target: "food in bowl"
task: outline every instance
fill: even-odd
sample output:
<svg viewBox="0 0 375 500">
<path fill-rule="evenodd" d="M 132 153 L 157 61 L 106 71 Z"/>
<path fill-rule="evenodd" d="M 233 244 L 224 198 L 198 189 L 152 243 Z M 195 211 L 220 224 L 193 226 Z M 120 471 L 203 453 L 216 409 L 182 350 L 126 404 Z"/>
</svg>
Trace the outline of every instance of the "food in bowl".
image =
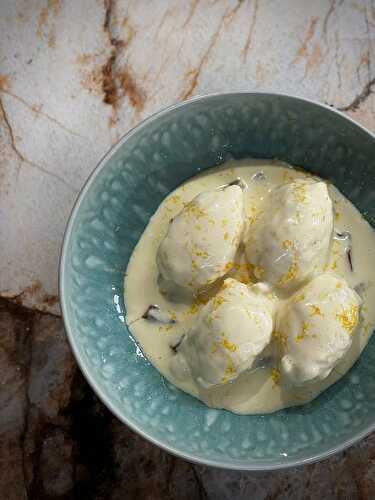
<svg viewBox="0 0 375 500">
<path fill-rule="evenodd" d="M 174 385 L 201 400 L 210 407 L 223 408 L 239 414 L 268 413 L 309 402 L 344 375 L 358 358 L 369 339 L 375 323 L 375 311 L 370 307 L 375 297 L 375 232 L 358 211 L 334 186 L 306 172 L 275 161 L 243 160 L 209 170 L 185 182 L 164 200 L 150 221 L 133 252 L 127 268 L 124 288 L 128 327 L 149 360 Z"/>
</svg>

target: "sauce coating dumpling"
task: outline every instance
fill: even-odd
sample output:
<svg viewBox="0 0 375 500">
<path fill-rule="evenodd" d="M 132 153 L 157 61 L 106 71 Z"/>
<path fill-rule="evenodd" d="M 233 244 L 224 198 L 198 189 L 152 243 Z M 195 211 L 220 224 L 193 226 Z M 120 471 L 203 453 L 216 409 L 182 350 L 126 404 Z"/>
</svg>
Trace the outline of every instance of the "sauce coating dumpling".
<svg viewBox="0 0 375 500">
<path fill-rule="evenodd" d="M 188 203 L 176 217 L 170 223 L 167 234 L 158 249 L 157 260 L 160 276 L 160 288 L 164 291 L 173 293 L 181 289 L 193 295 L 212 284 L 219 278 L 225 275 L 233 266 L 235 257 L 242 235 L 244 223 L 244 213 L 243 192 L 240 186 L 234 185 L 225 188 L 201 193 Z"/>
<path fill-rule="evenodd" d="M 291 183 L 277 187 L 271 191 L 257 220 L 254 224 L 250 225 L 245 244 L 247 259 L 253 267 L 255 277 L 283 289 L 292 289 L 298 286 L 314 272 L 322 271 L 324 266 L 327 262 L 332 238 L 333 224 L 333 214 L 332 203 L 325 183 L 311 179 L 297 179 Z"/>
<path fill-rule="evenodd" d="M 204 388 L 224 384 L 233 380 L 244 370 L 252 368 L 259 355 L 270 341 L 273 327 L 273 303 L 260 292 L 258 286 L 249 287 L 233 279 L 227 278 L 216 296 L 205 305 L 200 312 L 194 324 L 183 340 L 176 356 L 175 367 L 181 357 L 181 367 L 187 366 L 193 379 Z"/>
<path fill-rule="evenodd" d="M 292 296 L 277 321 L 277 338 L 281 340 L 283 355 L 281 359 L 281 373 L 287 377 L 291 382 L 297 385 L 310 381 L 326 378 L 351 346 L 354 333 L 358 323 L 361 300 L 357 293 L 348 286 L 345 280 L 328 273 L 318 276 Z"/>
</svg>

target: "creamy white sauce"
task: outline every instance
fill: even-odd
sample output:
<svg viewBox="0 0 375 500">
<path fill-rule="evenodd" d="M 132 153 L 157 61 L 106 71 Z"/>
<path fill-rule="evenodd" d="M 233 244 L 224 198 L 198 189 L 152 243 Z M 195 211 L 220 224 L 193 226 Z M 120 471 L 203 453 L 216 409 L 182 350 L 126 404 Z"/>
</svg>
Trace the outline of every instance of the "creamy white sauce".
<svg viewBox="0 0 375 500">
<path fill-rule="evenodd" d="M 248 184 L 245 198 L 247 215 L 251 216 L 264 199 L 268 192 L 278 185 L 289 182 L 294 179 L 309 176 L 304 171 L 292 169 L 287 165 L 276 161 L 244 160 L 229 162 L 219 168 L 208 170 L 186 182 L 165 199 L 149 222 L 132 255 L 127 268 L 124 288 L 128 327 L 149 360 L 170 382 L 184 391 L 204 401 L 208 406 L 227 409 L 240 414 L 268 413 L 287 407 L 303 404 L 313 399 L 343 376 L 355 362 L 368 342 L 375 324 L 375 232 L 354 206 L 331 184 L 327 187 L 335 210 L 335 229 L 340 232 L 349 231 L 352 236 L 352 252 L 353 272 L 350 268 L 346 252 L 346 241 L 333 240 L 329 262 L 325 269 L 345 279 L 350 286 L 359 290 L 362 300 L 359 326 L 353 335 L 353 342 L 349 351 L 325 380 L 293 388 L 282 379 L 275 381 L 271 366 L 261 368 L 251 372 L 244 372 L 233 382 L 206 390 L 196 384 L 191 377 L 181 378 L 173 367 L 174 351 L 170 348 L 179 341 L 183 322 L 185 326 L 195 319 L 203 303 L 173 303 L 160 293 L 157 282 L 158 270 L 156 263 L 156 254 L 160 243 L 166 234 L 170 219 L 176 216 L 187 202 L 203 191 L 214 189 L 239 177 Z M 176 324 L 163 324 L 141 318 L 150 304 L 157 304 L 176 318 Z M 245 282 L 250 282 L 244 265 L 230 275 Z M 260 170 L 264 173 L 265 179 L 253 179 Z M 243 255 L 238 262 L 246 262 Z"/>
</svg>

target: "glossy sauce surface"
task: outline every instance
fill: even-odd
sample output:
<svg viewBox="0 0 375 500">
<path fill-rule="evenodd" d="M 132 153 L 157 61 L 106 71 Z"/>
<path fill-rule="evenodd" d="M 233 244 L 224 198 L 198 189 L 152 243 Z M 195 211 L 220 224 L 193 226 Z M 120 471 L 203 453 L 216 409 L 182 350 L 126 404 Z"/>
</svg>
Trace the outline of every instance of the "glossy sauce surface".
<svg viewBox="0 0 375 500">
<path fill-rule="evenodd" d="M 367 343 L 375 325 L 375 232 L 351 203 L 332 185 L 328 185 L 329 193 L 333 202 L 335 231 L 342 233 L 348 230 L 352 237 L 351 264 L 348 258 L 346 241 L 333 238 L 329 261 L 325 270 L 345 279 L 349 285 L 360 293 L 362 300 L 359 325 L 353 336 L 353 342 L 348 352 L 326 379 L 296 387 L 275 376 L 275 366 L 267 365 L 250 372 L 244 372 L 233 382 L 209 389 L 198 386 L 191 377 L 181 377 L 173 362 L 176 353 L 172 348 L 193 321 L 204 303 L 202 299 L 176 303 L 169 300 L 159 291 L 156 258 L 157 250 L 167 231 L 169 221 L 179 213 L 185 205 L 201 192 L 217 188 L 239 177 L 246 183 L 245 204 L 246 217 L 250 220 L 262 204 L 269 191 L 278 186 L 309 175 L 305 172 L 293 169 L 277 161 L 245 160 L 238 162 L 229 162 L 221 167 L 209 170 L 189 180 L 178 188 L 165 199 L 149 222 L 134 251 L 128 265 L 124 288 L 128 328 L 151 363 L 173 384 L 215 408 L 223 408 L 242 414 L 269 413 L 285 407 L 303 404 L 313 399 L 344 375 L 354 363 Z M 157 304 L 176 319 L 176 323 L 165 324 L 141 318 L 151 304 Z M 248 272 L 244 252 L 240 252 L 235 269 L 229 275 L 247 284 L 255 282 Z M 285 296 L 280 298 L 281 304 Z"/>
</svg>

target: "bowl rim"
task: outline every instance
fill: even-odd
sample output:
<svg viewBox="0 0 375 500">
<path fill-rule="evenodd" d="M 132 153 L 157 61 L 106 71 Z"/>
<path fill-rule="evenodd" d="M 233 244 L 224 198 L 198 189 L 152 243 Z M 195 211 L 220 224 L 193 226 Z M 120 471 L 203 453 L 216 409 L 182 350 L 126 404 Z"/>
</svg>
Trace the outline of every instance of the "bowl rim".
<svg viewBox="0 0 375 500">
<path fill-rule="evenodd" d="M 323 452 L 313 454 L 305 458 L 297 459 L 288 459 L 288 457 L 281 457 L 274 463 L 268 464 L 260 460 L 254 463 L 245 464 L 212 459 L 204 459 L 191 453 L 182 451 L 169 445 L 154 437 L 149 433 L 139 428 L 136 423 L 130 421 L 116 409 L 104 392 L 97 386 L 79 354 L 78 346 L 69 319 L 64 285 L 67 253 L 74 223 L 83 200 L 97 176 L 105 167 L 109 159 L 136 133 L 154 121 L 174 110 L 179 109 L 200 101 L 207 101 L 220 97 L 232 97 L 241 95 L 258 96 L 267 96 L 275 98 L 286 98 L 304 103 L 308 103 L 336 114 L 364 132 L 375 141 L 375 134 L 370 131 L 349 116 L 329 105 L 307 98 L 280 92 L 252 91 L 240 90 L 238 91 L 231 91 L 200 94 L 186 100 L 175 103 L 165 107 L 145 118 L 127 132 L 103 155 L 83 185 L 74 203 L 64 232 L 60 255 L 59 268 L 59 296 L 63 322 L 69 343 L 75 359 L 86 380 L 98 398 L 119 420 L 139 435 L 153 444 L 177 457 L 184 459 L 192 463 L 225 469 L 248 471 L 271 471 L 306 465 L 329 458 L 335 454 L 344 450 L 361 440 L 375 430 L 375 421 L 363 430 L 356 433 L 350 438 L 335 446 L 329 448 Z"/>
</svg>

